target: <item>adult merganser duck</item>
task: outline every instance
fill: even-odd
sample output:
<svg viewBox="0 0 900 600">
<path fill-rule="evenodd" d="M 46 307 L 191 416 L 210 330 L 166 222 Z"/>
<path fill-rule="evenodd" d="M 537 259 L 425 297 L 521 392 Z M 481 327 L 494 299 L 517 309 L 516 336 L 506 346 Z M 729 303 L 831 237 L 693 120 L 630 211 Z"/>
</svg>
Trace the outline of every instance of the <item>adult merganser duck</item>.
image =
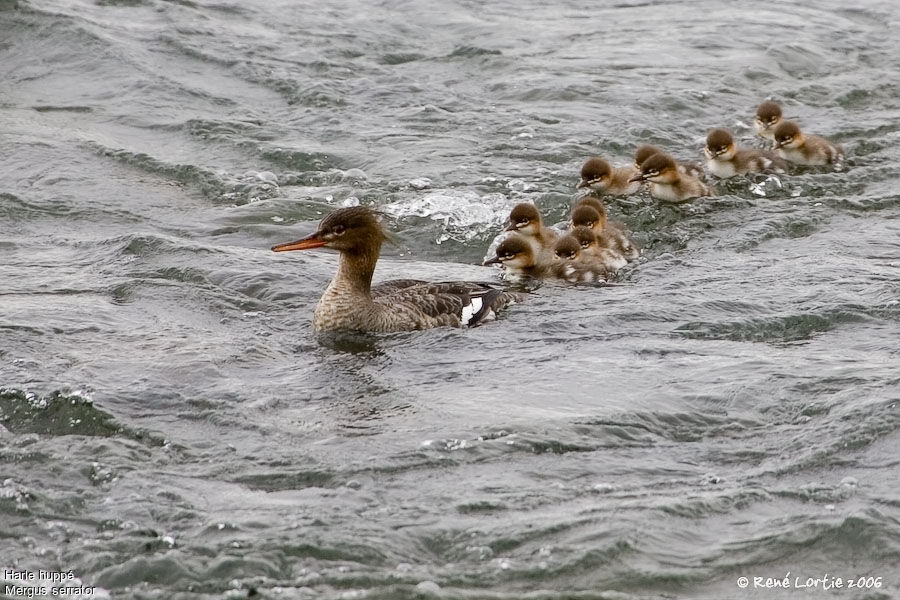
<svg viewBox="0 0 900 600">
<path fill-rule="evenodd" d="M 433 328 L 441 326 L 470 327 L 493 318 L 495 311 L 522 299 L 521 295 L 495 288 L 488 284 L 476 282 L 446 282 L 432 283 L 416 280 L 392 280 L 373 286 L 371 282 L 382 244 L 388 238 L 375 213 L 369 207 L 359 206 L 335 210 L 320 221 L 317 231 L 299 240 L 273 246 L 272 251 L 279 252 L 326 247 L 340 251 L 338 270 L 316 306 L 313 322 L 318 331 L 394 332 Z"/>
<path fill-rule="evenodd" d="M 714 175 L 720 178 L 728 178 L 738 175 L 765 172 L 786 173 L 787 165 L 783 159 L 768 151 L 745 148 L 737 148 L 732 135 L 727 129 L 717 128 L 709 132 L 704 150 L 707 157 L 707 169 Z"/>
<path fill-rule="evenodd" d="M 841 147 L 820 136 L 808 134 L 803 134 L 795 122 L 784 120 L 774 130 L 775 142 L 774 147 L 779 156 L 793 163 L 810 166 L 833 164 L 841 161 L 844 157 L 844 153 Z"/>
<path fill-rule="evenodd" d="M 781 107 L 775 101 L 764 101 L 758 106 L 754 122 L 754 127 L 759 137 L 773 141 L 775 140 L 774 133 L 775 129 L 783 120 Z"/>
<path fill-rule="evenodd" d="M 580 172 L 581 178 L 580 182 L 576 185 L 576 189 L 590 187 L 602 193 L 613 195 L 628 195 L 636 193 L 640 190 L 640 184 L 628 181 L 637 171 L 633 168 L 613 168 L 605 159 L 598 157 L 590 157 L 583 165 Z"/>
<path fill-rule="evenodd" d="M 650 157 L 643 163 L 641 174 L 634 177 L 636 181 L 640 180 L 650 182 L 650 195 L 659 200 L 672 203 L 680 203 L 698 197 L 712 195 L 712 190 L 700 180 L 692 176 L 681 174 L 678 170 L 674 159 L 666 154 L 660 153 Z"/>
<path fill-rule="evenodd" d="M 635 154 L 635 162 L 634 167 L 635 171 L 640 172 L 643 164 L 647 159 L 656 154 L 665 153 L 660 148 L 649 144 L 644 144 L 637 148 Z M 676 161 L 676 166 L 679 172 L 683 174 L 698 178 L 702 178 L 704 174 L 702 167 L 698 164 L 691 162 L 682 162 Z"/>
</svg>

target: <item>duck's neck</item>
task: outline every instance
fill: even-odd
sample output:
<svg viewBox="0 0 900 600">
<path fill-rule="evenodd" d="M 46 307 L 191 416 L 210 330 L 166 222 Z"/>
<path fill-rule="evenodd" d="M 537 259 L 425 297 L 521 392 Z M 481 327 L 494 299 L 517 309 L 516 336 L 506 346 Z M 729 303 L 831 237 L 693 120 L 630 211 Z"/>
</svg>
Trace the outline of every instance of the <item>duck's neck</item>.
<svg viewBox="0 0 900 600">
<path fill-rule="evenodd" d="M 329 287 L 338 290 L 368 297 L 370 296 L 372 278 L 379 255 L 381 243 L 358 252 L 341 252 L 338 269 Z"/>
</svg>

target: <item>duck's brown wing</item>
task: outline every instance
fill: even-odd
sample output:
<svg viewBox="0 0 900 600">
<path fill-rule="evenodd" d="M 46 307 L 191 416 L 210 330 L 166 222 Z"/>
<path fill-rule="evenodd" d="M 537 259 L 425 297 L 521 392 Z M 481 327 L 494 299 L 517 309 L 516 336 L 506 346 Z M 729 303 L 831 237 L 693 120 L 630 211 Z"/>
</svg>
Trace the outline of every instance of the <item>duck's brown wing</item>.
<svg viewBox="0 0 900 600">
<path fill-rule="evenodd" d="M 522 299 L 522 294 L 506 291 L 487 284 L 476 282 L 438 282 L 436 283 L 420 283 L 392 289 L 388 294 L 375 297 L 373 287 L 373 298 L 381 304 L 392 305 L 395 310 L 419 316 L 423 321 L 434 320 L 443 324 L 454 324 L 471 327 L 476 325 L 506 306 Z"/>
<path fill-rule="evenodd" d="M 382 282 L 372 286 L 371 291 L 373 295 L 383 295 L 392 293 L 399 290 L 417 285 L 426 285 L 429 283 L 423 280 L 405 279 L 399 279 Z"/>
</svg>

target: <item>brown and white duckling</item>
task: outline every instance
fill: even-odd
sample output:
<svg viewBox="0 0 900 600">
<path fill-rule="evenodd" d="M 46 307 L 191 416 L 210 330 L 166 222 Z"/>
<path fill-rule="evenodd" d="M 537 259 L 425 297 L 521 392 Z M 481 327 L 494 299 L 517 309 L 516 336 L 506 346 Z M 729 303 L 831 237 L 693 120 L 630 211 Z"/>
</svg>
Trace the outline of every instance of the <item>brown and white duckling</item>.
<svg viewBox="0 0 900 600">
<path fill-rule="evenodd" d="M 773 141 L 775 140 L 774 133 L 775 129 L 783 120 L 781 107 L 775 101 L 764 101 L 758 106 L 754 122 L 754 127 L 758 136 Z"/>
<path fill-rule="evenodd" d="M 585 226 L 596 232 L 600 232 L 606 228 L 608 224 L 606 210 L 598 211 L 596 207 L 586 202 L 577 205 L 573 208 L 571 215 L 572 228 L 580 226 Z"/>
<path fill-rule="evenodd" d="M 634 168 L 638 172 L 634 174 L 640 173 L 643 164 L 647 159 L 656 154 L 665 152 L 658 147 L 649 144 L 645 144 L 638 147 L 635 153 L 635 161 Z M 699 164 L 691 162 L 682 162 L 676 161 L 676 166 L 680 173 L 701 179 L 704 175 L 703 169 Z"/>
<path fill-rule="evenodd" d="M 714 175 L 720 178 L 728 178 L 749 173 L 773 172 L 778 173 L 786 173 L 787 165 L 784 160 L 769 151 L 744 148 L 737 148 L 732 135 L 727 129 L 717 128 L 709 132 L 704 150 L 707 160 L 707 169 Z"/>
<path fill-rule="evenodd" d="M 712 195 L 712 190 L 705 183 L 694 177 L 680 173 L 673 158 L 666 154 L 661 153 L 650 157 L 643 163 L 641 173 L 633 178 L 637 181 L 648 181 L 650 185 L 650 195 L 659 200 L 672 203 L 681 203 L 693 198 Z"/>
<path fill-rule="evenodd" d="M 640 183 L 630 182 L 630 178 L 637 172 L 632 168 L 614 168 L 605 159 L 598 157 L 590 157 L 581 168 L 581 179 L 575 189 L 589 187 L 605 194 L 622 196 L 637 193 L 640 188 Z"/>
<path fill-rule="evenodd" d="M 299 240 L 274 246 L 271 250 L 278 252 L 326 247 L 340 251 L 338 270 L 317 304 L 313 320 L 314 327 L 320 331 L 392 332 L 425 329 L 442 326 L 470 327 L 492 318 L 495 312 L 521 299 L 521 294 L 504 291 L 488 284 L 476 282 L 448 282 L 432 283 L 416 280 L 393 280 L 372 287 L 371 282 L 382 244 L 388 237 L 373 211 L 364 205 L 336 210 L 323 218 L 315 232 Z"/>
<path fill-rule="evenodd" d="M 784 120 L 775 129 L 775 147 L 777 154 L 786 160 L 799 165 L 815 166 L 833 164 L 842 161 L 844 157 L 844 150 L 839 146 L 822 137 L 810 134 L 803 134 L 795 122 Z"/>
<path fill-rule="evenodd" d="M 621 221 L 614 221 L 608 220 L 608 215 L 606 207 L 600 199 L 594 196 L 586 195 L 578 199 L 573 209 L 572 215 L 578 207 L 584 205 L 590 206 L 596 210 L 600 216 L 603 224 L 603 229 L 615 228 L 624 232 L 627 229 L 625 223 Z M 570 214 L 570 222 L 572 218 Z"/>
<path fill-rule="evenodd" d="M 631 241 L 620 227 L 607 221 L 605 212 L 601 213 L 596 210 L 594 206 L 586 203 L 575 206 L 572 213 L 572 228 L 585 227 L 592 231 L 600 245 L 620 254 L 628 260 L 634 260 L 640 256 L 640 249 Z"/>
<path fill-rule="evenodd" d="M 606 281 L 614 274 L 616 269 L 611 269 L 595 256 L 584 252 L 580 243 L 571 233 L 563 236 L 557 241 L 554 251 L 558 260 L 553 267 L 553 273 L 554 277 L 575 283 L 582 282 L 591 282 Z"/>
<path fill-rule="evenodd" d="M 610 271 L 614 272 L 626 265 L 628 261 L 620 252 L 612 247 L 613 243 L 607 230 L 601 233 L 602 241 L 590 228 L 583 226 L 572 228 L 570 235 L 581 245 L 582 256 L 592 257 L 600 262 Z"/>
<path fill-rule="evenodd" d="M 549 278 L 561 278 L 560 264 L 551 248 L 552 261 L 541 260 L 532 242 L 527 237 L 517 233 L 512 233 L 500 243 L 497 247 L 495 256 L 484 261 L 483 265 L 498 264 L 502 266 L 507 277 L 514 280 L 529 279 L 541 280 Z"/>
<path fill-rule="evenodd" d="M 552 256 L 552 249 L 561 232 L 553 228 L 544 226 L 540 212 L 535 205 L 528 203 L 518 203 L 510 212 L 509 221 L 506 231 L 515 231 L 526 237 L 534 246 L 536 252 L 542 255 L 541 260 L 549 260 Z"/>
</svg>

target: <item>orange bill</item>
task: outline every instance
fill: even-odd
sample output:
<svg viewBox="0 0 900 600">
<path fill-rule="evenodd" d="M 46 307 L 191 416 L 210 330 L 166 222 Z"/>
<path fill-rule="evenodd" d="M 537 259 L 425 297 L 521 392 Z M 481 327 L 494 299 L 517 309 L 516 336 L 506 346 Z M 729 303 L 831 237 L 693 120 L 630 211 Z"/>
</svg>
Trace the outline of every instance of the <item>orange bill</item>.
<svg viewBox="0 0 900 600">
<path fill-rule="evenodd" d="M 323 246 L 327 243 L 318 237 L 318 233 L 314 233 L 296 241 L 279 244 L 272 247 L 273 252 L 280 252 L 318 248 Z"/>
</svg>

